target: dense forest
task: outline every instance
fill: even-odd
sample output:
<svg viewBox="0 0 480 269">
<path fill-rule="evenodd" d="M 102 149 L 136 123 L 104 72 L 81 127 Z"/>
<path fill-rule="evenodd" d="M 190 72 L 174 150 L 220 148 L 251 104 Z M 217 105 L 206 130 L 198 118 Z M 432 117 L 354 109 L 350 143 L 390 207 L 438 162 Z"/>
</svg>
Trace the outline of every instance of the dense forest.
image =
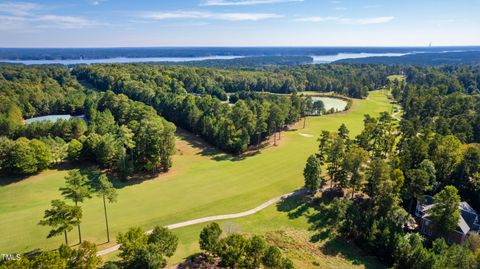
<svg viewBox="0 0 480 269">
<path fill-rule="evenodd" d="M 364 130 L 352 140 L 347 129 L 343 124 L 335 133 L 325 131 L 320 135 L 318 153 L 308 158 L 304 172 L 306 188 L 314 195 L 329 181 L 331 185 L 317 201 L 320 205 L 311 204 L 327 217 L 334 234 L 355 242 L 364 249 L 374 254 L 395 268 L 478 268 L 480 264 L 480 236 L 473 230 L 462 245 L 452 244 L 451 235 L 461 220 L 460 202 L 465 201 L 478 210 L 480 206 L 480 147 L 478 143 L 480 120 L 480 99 L 478 87 L 480 72 L 479 66 L 448 66 L 435 68 L 411 67 L 403 69 L 405 79 L 392 82 L 392 95 L 404 108 L 403 118 L 397 128 L 393 118 L 387 113 L 383 113 L 377 118 L 366 115 L 364 121 Z M 427 212 L 433 231 L 430 237 L 425 238 L 417 233 L 414 220 L 415 210 L 414 206 L 424 200 L 425 195 L 432 196 L 434 204 Z"/>
<path fill-rule="evenodd" d="M 159 116 L 153 108 L 142 103 L 129 100 L 125 95 L 116 95 L 111 92 L 101 93 L 85 91 L 66 67 L 41 67 L 1 66 L 0 71 L 0 99 L 5 106 L 1 106 L 0 117 L 1 134 L 0 141 L 0 171 L 4 173 L 21 174 L 35 173 L 65 160 L 78 161 L 88 160 L 96 162 L 102 167 L 111 169 L 123 177 L 130 175 L 135 172 L 154 172 L 167 171 L 171 165 L 171 157 L 174 152 L 174 136 L 175 126 Z M 53 122 L 36 122 L 24 125 L 24 117 L 53 114 L 57 113 L 85 114 L 87 121 L 75 118 Z"/>
<path fill-rule="evenodd" d="M 477 268 L 480 264 L 480 236 L 474 232 L 468 236 L 464 244 L 452 244 L 449 238 L 452 229 L 456 229 L 460 219 L 460 201 L 467 200 L 478 209 L 478 194 L 480 190 L 478 180 L 480 148 L 476 146 L 464 150 L 461 143 L 454 135 L 443 136 L 439 135 L 433 136 L 430 141 L 422 135 L 410 137 L 401 135 L 396 130 L 394 122 L 388 113 L 383 113 L 377 118 L 365 116 L 363 132 L 352 140 L 349 136 L 349 131 L 344 124 L 335 132 L 324 131 L 319 138 L 318 153 L 309 157 L 304 171 L 305 186 L 313 198 L 306 204 L 315 208 L 328 226 L 329 234 L 353 241 L 364 250 L 377 256 L 388 265 L 397 268 Z M 413 206 L 427 194 L 433 196 L 434 205 L 428 212 L 435 233 L 430 237 L 423 237 L 415 227 L 414 212 Z M 470 182 L 468 178 L 474 177 L 477 173 L 477 183 Z M 315 197 L 318 189 L 324 189 L 321 196 Z M 311 218 L 314 228 L 319 219 Z M 396 146 L 394 141 L 400 137 L 401 141 Z M 330 180 L 330 188 L 323 187 Z M 322 225 L 319 231 L 326 226 Z M 461 171 L 459 175 L 454 172 Z"/>
<path fill-rule="evenodd" d="M 296 93 L 304 91 L 333 92 L 355 98 L 363 98 L 368 95 L 368 91 L 378 89 L 387 84 L 389 75 L 399 70 L 395 67 L 363 65 L 354 66 L 350 65 L 307 65 L 295 67 L 273 67 L 256 70 L 226 70 L 196 67 L 169 66 L 134 64 L 77 66 L 72 72 L 80 79 L 86 80 L 95 86 L 104 89 L 110 88 L 118 91 L 127 84 L 130 91 L 143 91 L 148 93 L 147 97 L 151 98 L 153 94 L 165 92 L 182 93 L 210 94 L 222 100 L 226 100 L 226 93 L 245 91 L 250 91 L 280 93 Z"/>
<path fill-rule="evenodd" d="M 367 96 L 369 90 L 377 89 L 387 84 L 387 74 L 390 68 L 362 66 L 357 67 L 345 66 L 308 66 L 291 69 L 243 70 L 221 70 L 193 67 L 170 67 L 151 65 L 97 65 L 93 66 L 80 66 L 73 69 L 73 73 L 82 81 L 86 82 L 99 90 L 112 90 L 117 93 L 125 94 L 135 100 L 140 101 L 152 106 L 164 117 L 181 127 L 201 136 L 210 143 L 228 152 L 237 154 L 246 151 L 248 147 L 283 129 L 306 115 L 305 102 L 296 93 L 307 90 L 314 90 L 320 92 L 333 92 L 358 98 Z M 241 92 L 253 92 L 294 93 L 290 96 L 283 96 L 268 94 L 252 94 L 247 98 L 230 105 L 223 103 L 228 97 L 227 93 L 238 93 Z"/>
<path fill-rule="evenodd" d="M 424 69 L 412 68 L 406 69 L 406 84 L 398 85 L 394 88 L 394 97 L 403 105 L 405 112 L 405 124 L 409 125 L 413 130 L 426 129 L 431 130 L 442 135 L 453 134 L 464 143 L 480 142 L 480 92 L 479 88 L 480 82 L 480 66 L 471 67 L 465 66 L 459 67 L 428 68 Z"/>
</svg>

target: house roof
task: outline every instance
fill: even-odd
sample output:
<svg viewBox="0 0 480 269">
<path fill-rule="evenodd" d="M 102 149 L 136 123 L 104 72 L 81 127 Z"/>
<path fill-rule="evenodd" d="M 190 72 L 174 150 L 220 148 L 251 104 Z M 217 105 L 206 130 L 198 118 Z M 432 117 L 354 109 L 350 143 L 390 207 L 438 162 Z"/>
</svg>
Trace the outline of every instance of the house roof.
<svg viewBox="0 0 480 269">
<path fill-rule="evenodd" d="M 467 234 L 471 231 L 480 231 L 480 223 L 479 216 L 475 210 L 466 202 L 462 201 L 459 205 L 460 214 L 460 218 L 458 224 L 457 230 L 463 233 L 463 234 Z M 433 202 L 433 198 L 430 196 L 426 196 L 420 206 L 420 210 L 424 213 L 422 217 L 428 219 L 428 215 L 427 211 L 434 206 Z"/>
<path fill-rule="evenodd" d="M 470 227 L 464 219 L 463 217 L 460 217 L 457 229 L 461 229 L 459 230 L 464 234 L 468 234 L 469 230 L 470 232 Z"/>
</svg>

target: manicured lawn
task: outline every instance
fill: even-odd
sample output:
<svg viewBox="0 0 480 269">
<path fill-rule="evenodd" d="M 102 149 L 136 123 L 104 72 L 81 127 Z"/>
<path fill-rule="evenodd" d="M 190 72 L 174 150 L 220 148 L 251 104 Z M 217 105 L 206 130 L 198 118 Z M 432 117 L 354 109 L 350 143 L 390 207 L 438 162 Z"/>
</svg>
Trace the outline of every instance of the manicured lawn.
<svg viewBox="0 0 480 269">
<path fill-rule="evenodd" d="M 207 148 L 197 140 L 185 134 L 180 134 L 172 171 L 165 175 L 136 184 L 126 185 L 118 184 L 119 202 L 109 205 L 109 217 L 112 236 L 133 226 L 139 226 L 145 229 L 150 229 L 157 225 L 164 225 L 201 217 L 245 211 L 281 194 L 297 189 L 303 185 L 302 172 L 306 158 L 317 150 L 317 139 L 322 129 L 335 130 L 344 122 L 354 136 L 362 130 L 364 114 L 375 115 L 383 111 L 390 111 L 390 106 L 382 91 L 371 92 L 369 99 L 355 101 L 351 111 L 338 114 L 307 119 L 307 128 L 282 133 L 279 147 L 268 147 L 255 155 L 244 158 L 234 158 Z M 43 214 L 52 199 L 60 198 L 58 188 L 63 186 L 67 169 L 46 171 L 21 181 L 0 187 L 0 253 L 24 252 L 37 248 L 57 248 L 63 241 L 62 237 L 46 239 L 48 228 L 37 225 Z M 98 243 L 100 250 L 115 243 L 102 244 L 106 240 L 102 204 L 100 198 L 94 197 L 82 205 L 84 216 L 82 223 L 83 239 Z M 266 211 L 230 223 L 238 223 L 242 231 L 269 231 L 291 226 L 301 228 L 307 226 L 301 219 L 293 221 L 279 215 L 273 206 Z M 196 239 L 202 225 L 177 230 L 182 243 L 174 260 L 178 260 L 196 249 Z M 76 229 L 69 233 L 70 242 L 77 242 Z M 309 134 L 315 137 L 309 137 L 299 134 Z"/>
</svg>

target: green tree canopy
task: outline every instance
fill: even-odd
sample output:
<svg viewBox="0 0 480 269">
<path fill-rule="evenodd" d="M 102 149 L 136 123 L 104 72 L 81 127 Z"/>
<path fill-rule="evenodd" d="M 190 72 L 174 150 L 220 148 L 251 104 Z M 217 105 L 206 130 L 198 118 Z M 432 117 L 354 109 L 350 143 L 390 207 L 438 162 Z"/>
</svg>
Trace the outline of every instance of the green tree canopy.
<svg viewBox="0 0 480 269">
<path fill-rule="evenodd" d="M 433 197 L 434 205 L 428 212 L 429 216 L 440 235 L 446 236 L 449 231 L 456 228 L 458 224 L 460 217 L 459 202 L 460 204 L 460 197 L 458 194 L 458 190 L 453 186 L 446 186 L 443 190 L 438 193 Z"/>
</svg>

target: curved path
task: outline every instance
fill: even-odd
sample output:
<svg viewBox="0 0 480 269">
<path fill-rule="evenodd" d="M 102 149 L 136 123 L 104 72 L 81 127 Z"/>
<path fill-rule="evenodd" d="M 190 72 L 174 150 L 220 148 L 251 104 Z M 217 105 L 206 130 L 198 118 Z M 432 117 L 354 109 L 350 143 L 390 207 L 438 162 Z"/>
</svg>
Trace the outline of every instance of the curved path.
<svg viewBox="0 0 480 269">
<path fill-rule="evenodd" d="M 304 194 L 305 190 L 302 189 L 297 191 L 281 195 L 274 198 L 252 209 L 240 213 L 221 215 L 207 217 L 195 219 L 178 223 L 172 224 L 164 226 L 169 229 L 174 229 L 193 225 L 208 222 L 219 220 L 229 219 L 233 219 L 247 216 L 258 212 L 273 204 L 274 204 L 287 197 L 297 195 Z M 121 244 L 118 244 L 113 246 L 97 252 L 97 256 L 102 256 L 114 252 L 120 248 Z M 149 234 L 154 230 L 150 230 L 145 233 Z"/>
<path fill-rule="evenodd" d="M 399 111 L 392 113 L 391 117 L 392 115 L 392 119 L 393 118 L 400 122 L 402 120 L 401 117 L 397 116 L 402 112 L 400 109 Z"/>
</svg>

